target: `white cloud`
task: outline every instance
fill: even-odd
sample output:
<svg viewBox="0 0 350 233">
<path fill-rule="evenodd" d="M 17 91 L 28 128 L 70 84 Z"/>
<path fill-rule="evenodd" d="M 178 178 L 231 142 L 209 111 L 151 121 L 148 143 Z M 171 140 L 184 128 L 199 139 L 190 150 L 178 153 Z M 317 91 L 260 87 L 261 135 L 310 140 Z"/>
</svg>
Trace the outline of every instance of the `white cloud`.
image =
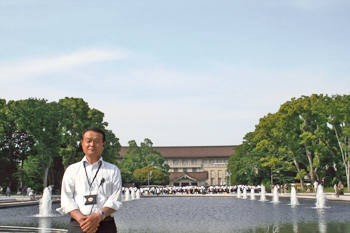
<svg viewBox="0 0 350 233">
<path fill-rule="evenodd" d="M 20 61 L 14 61 L 0 64 L 0 79 L 3 81 L 7 80 L 20 79 L 26 78 L 32 76 L 37 76 L 50 74 L 69 70 L 75 67 L 87 65 L 93 63 L 121 59 L 126 56 L 124 53 L 118 50 L 94 49 L 88 49 L 86 50 L 78 51 L 67 54 L 60 55 L 52 57 L 30 58 Z"/>
</svg>

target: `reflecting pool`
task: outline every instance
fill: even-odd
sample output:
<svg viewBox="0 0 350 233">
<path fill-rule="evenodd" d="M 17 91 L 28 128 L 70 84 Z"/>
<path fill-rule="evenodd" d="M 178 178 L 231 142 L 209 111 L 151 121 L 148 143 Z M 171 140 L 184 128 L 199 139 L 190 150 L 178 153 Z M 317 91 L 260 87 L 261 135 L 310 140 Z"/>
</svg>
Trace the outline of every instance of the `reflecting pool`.
<svg viewBox="0 0 350 233">
<path fill-rule="evenodd" d="M 290 198 L 280 198 L 279 203 L 271 203 L 271 201 L 262 202 L 258 200 L 240 199 L 233 197 L 148 197 L 135 200 L 123 202 L 123 207 L 117 214 L 117 227 L 119 233 L 139 232 L 146 233 L 169 232 L 252 232 L 260 233 L 273 232 L 291 232 L 295 233 L 314 232 L 350 233 L 350 203 L 344 202 L 335 202 L 327 201 L 326 208 L 316 209 L 315 200 L 299 200 L 299 205 L 290 205 Z M 42 218 L 32 217 L 38 213 L 38 207 L 29 206 L 25 207 L 4 209 L 0 209 L 0 225 L 23 226 L 30 226 L 37 227 L 42 226 L 61 229 L 67 229 L 69 217 L 60 215 L 50 218 Z M 57 208 L 59 204 L 53 204 L 53 209 Z"/>
</svg>

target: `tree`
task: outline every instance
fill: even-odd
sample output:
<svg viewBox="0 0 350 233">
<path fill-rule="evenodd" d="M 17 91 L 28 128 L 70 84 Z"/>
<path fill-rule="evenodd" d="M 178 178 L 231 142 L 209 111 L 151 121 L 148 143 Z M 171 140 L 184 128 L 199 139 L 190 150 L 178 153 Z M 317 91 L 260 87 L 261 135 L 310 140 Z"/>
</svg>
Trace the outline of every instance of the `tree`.
<svg viewBox="0 0 350 233">
<path fill-rule="evenodd" d="M 103 121 L 104 113 L 96 109 L 90 109 L 88 103 L 81 98 L 69 98 L 68 97 L 59 100 L 58 104 L 59 110 L 62 114 L 61 121 L 62 139 L 61 144 L 60 155 L 62 158 L 63 164 L 65 168 L 69 165 L 74 163 L 82 159 L 84 155 L 82 151 L 80 143 L 82 135 L 81 135 L 84 130 L 90 127 L 95 127 L 100 128 L 105 131 L 107 142 L 102 155 L 105 161 L 115 164 L 117 163 L 117 156 L 121 147 L 119 140 L 112 131 L 106 129 L 108 123 Z"/>
<path fill-rule="evenodd" d="M 153 167 L 148 167 L 149 166 L 140 169 L 136 169 L 133 173 L 133 177 L 134 177 L 136 182 L 140 184 L 148 184 L 148 175 L 151 171 L 152 173 L 149 177 L 149 181 L 151 185 L 158 185 L 165 184 L 169 183 L 169 176 L 168 176 L 162 172 Z"/>
<path fill-rule="evenodd" d="M 58 105 L 62 113 L 61 124 L 62 135 L 61 148 L 59 153 L 62 158 L 62 162 L 65 168 L 69 165 L 77 162 L 77 155 L 79 151 L 82 157 L 82 151 L 79 144 L 81 139 L 81 134 L 85 128 L 89 126 L 88 116 L 89 108 L 88 104 L 84 100 L 80 98 L 69 98 L 68 97 L 59 100 Z"/>
<path fill-rule="evenodd" d="M 331 97 L 333 101 L 329 105 L 329 114 L 328 123 L 331 125 L 337 140 L 337 144 L 339 147 L 342 160 L 345 171 L 347 182 L 348 191 L 350 191 L 350 95 L 345 95 L 341 96 L 339 95 L 335 95 Z"/>
<path fill-rule="evenodd" d="M 105 147 L 102 154 L 104 160 L 113 164 L 117 164 L 117 157 L 119 157 L 119 152 L 121 148 L 120 141 L 119 143 L 119 138 L 116 137 L 114 133 L 110 130 L 104 129 L 105 132 L 107 140 Z"/>
<path fill-rule="evenodd" d="M 58 107 L 56 102 L 47 103 L 47 100 L 30 98 L 30 99 L 18 101 L 14 103 L 14 108 L 12 113 L 15 117 L 15 121 L 18 126 L 19 130 L 25 130 L 32 135 L 37 145 L 41 163 L 43 166 L 43 187 L 47 187 L 47 180 L 50 167 L 54 157 L 59 155 L 61 138 L 60 123 L 60 112 L 57 111 Z"/>
<path fill-rule="evenodd" d="M 266 183 L 265 177 L 269 174 L 265 168 L 261 166 L 260 158 L 266 155 L 266 151 L 260 149 L 256 149 L 256 143 L 251 140 L 255 137 L 256 132 L 250 132 L 245 135 L 244 140 L 242 144 L 236 147 L 235 153 L 230 156 L 228 163 L 227 169 L 231 171 L 231 184 L 257 184 Z"/>
<path fill-rule="evenodd" d="M 129 145 L 128 150 L 125 154 L 120 164 L 120 167 L 124 183 L 125 182 L 135 182 L 136 180 L 133 175 L 135 170 L 144 168 L 145 167 L 152 167 L 166 175 L 168 175 L 169 165 L 164 164 L 164 156 L 158 151 L 153 148 L 153 143 L 147 138 L 142 142 L 140 148 L 134 140 L 129 141 Z"/>
</svg>

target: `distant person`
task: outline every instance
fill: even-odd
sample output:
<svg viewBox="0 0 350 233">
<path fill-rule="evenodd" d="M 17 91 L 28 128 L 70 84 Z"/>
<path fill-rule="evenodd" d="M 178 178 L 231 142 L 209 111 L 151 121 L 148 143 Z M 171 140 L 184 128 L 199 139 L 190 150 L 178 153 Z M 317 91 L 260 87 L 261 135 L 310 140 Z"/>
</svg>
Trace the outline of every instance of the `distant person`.
<svg viewBox="0 0 350 233">
<path fill-rule="evenodd" d="M 343 191 L 344 187 L 343 183 L 340 181 L 338 184 L 337 197 L 339 197 L 339 195 L 344 195 Z"/>
<path fill-rule="evenodd" d="M 36 199 L 33 191 L 32 189 L 29 193 L 29 195 L 28 195 L 32 201 L 35 201 Z"/>
<path fill-rule="evenodd" d="M 337 194 L 338 187 L 336 183 L 334 185 L 334 193 Z"/>
<path fill-rule="evenodd" d="M 69 166 L 65 171 L 62 182 L 61 195 L 61 207 L 56 210 L 63 215 L 68 213 L 71 217 L 68 229 L 68 233 L 81 233 L 85 232 L 90 233 L 117 233 L 116 225 L 113 217 L 122 206 L 121 200 L 122 186 L 122 180 L 120 171 L 118 167 L 103 160 L 101 155 L 106 144 L 106 138 L 105 134 L 101 129 L 95 128 L 88 128 L 82 134 L 81 144 L 85 157 L 80 161 Z"/>
<path fill-rule="evenodd" d="M 27 192 L 26 193 L 27 187 L 25 185 L 22 189 L 22 192 L 23 196 L 26 196 Z"/>
<path fill-rule="evenodd" d="M 287 183 L 285 183 L 284 188 L 284 193 L 287 193 L 288 191 L 288 187 Z"/>
<path fill-rule="evenodd" d="M 6 197 L 10 197 L 11 193 L 11 191 L 9 187 L 10 186 L 7 186 L 6 193 Z"/>
<path fill-rule="evenodd" d="M 307 188 L 305 194 L 306 196 L 308 192 L 309 194 L 310 190 L 310 184 L 307 184 Z"/>
<path fill-rule="evenodd" d="M 318 183 L 315 179 L 314 185 L 313 183 L 314 192 L 317 193 Z"/>
</svg>

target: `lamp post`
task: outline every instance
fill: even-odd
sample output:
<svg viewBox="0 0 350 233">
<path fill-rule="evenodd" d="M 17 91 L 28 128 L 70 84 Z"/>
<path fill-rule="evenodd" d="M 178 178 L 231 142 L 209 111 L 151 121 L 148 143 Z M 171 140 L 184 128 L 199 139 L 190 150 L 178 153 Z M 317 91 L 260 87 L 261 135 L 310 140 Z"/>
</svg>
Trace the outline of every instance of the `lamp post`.
<svg viewBox="0 0 350 233">
<path fill-rule="evenodd" d="M 230 172 L 230 168 L 227 173 L 227 170 L 226 173 L 226 186 L 227 184 L 231 185 L 231 177 L 229 177 L 233 174 Z"/>
<path fill-rule="evenodd" d="M 148 171 L 148 187 L 149 185 L 149 176 L 152 176 L 152 169 L 149 173 Z"/>
</svg>

